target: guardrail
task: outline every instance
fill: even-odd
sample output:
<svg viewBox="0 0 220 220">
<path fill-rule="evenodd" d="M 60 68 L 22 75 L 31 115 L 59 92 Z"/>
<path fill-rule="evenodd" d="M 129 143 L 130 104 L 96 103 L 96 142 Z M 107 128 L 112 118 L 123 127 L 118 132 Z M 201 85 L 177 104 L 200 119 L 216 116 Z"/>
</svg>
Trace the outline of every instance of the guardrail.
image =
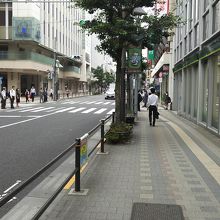
<svg viewBox="0 0 220 220">
<path fill-rule="evenodd" d="M 100 128 L 101 128 L 101 138 L 96 145 L 92 148 L 88 154 L 88 157 L 90 157 L 100 143 L 101 145 L 101 153 L 104 153 L 104 143 L 105 127 L 105 123 L 109 121 L 112 117 L 112 121 L 114 124 L 114 119 L 115 115 L 113 111 L 113 114 L 101 120 L 99 124 L 87 133 L 81 137 L 76 139 L 74 143 L 61 153 L 55 158 L 42 168 L 33 175 L 12 191 L 6 196 L 1 199 L 0 200 L 0 208 L 4 205 L 31 183 L 35 180 L 42 174 L 46 171 L 56 162 L 62 158 L 71 150 L 75 148 L 75 167 L 74 171 L 70 174 L 56 191 L 39 210 L 32 219 L 34 220 L 39 218 L 45 211 L 49 206 L 62 190 L 64 187 L 75 174 L 75 191 L 78 192 L 80 191 L 80 170 L 81 166 L 80 155 L 80 151 L 81 141 L 91 136 Z"/>
</svg>

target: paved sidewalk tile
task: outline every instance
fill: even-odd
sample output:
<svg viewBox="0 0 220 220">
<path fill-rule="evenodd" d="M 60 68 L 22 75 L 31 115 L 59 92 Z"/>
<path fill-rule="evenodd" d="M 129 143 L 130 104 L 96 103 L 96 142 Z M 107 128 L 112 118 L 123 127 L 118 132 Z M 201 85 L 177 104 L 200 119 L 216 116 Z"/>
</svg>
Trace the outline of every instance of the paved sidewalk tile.
<svg viewBox="0 0 220 220">
<path fill-rule="evenodd" d="M 176 204 L 181 205 L 186 220 L 220 220 L 220 187 L 213 177 L 203 166 L 204 161 L 200 161 L 189 149 L 173 127 L 171 123 L 176 123 L 189 136 L 196 142 L 197 133 L 194 138 L 192 133 L 196 132 L 195 127 L 180 120 L 179 117 L 167 111 L 160 110 L 160 118 L 156 123 L 156 127 L 150 127 L 147 118 L 148 111 L 145 108 L 139 114 L 138 119 L 133 131 L 133 136 L 129 143 L 121 145 L 105 145 L 108 155 L 97 155 L 83 179 L 81 188 L 86 188 L 90 190 L 87 196 L 76 196 L 68 195 L 68 191 L 63 191 L 61 196 L 54 202 L 41 218 L 42 219 L 53 220 L 57 219 L 62 220 L 66 219 L 87 220 L 85 219 L 119 220 L 124 219 L 129 220 L 131 216 L 131 212 L 133 203 L 138 202 L 168 204 Z M 210 147 L 208 152 L 215 151 L 215 157 L 220 158 L 220 151 Z"/>
</svg>

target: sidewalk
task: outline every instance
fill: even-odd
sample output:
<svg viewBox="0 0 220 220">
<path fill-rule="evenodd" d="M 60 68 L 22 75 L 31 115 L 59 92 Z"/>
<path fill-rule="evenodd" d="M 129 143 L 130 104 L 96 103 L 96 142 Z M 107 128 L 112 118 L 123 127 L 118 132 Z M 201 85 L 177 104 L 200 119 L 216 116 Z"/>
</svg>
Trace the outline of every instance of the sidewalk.
<svg viewBox="0 0 220 220">
<path fill-rule="evenodd" d="M 220 138 L 210 134 L 207 130 L 179 117 L 172 112 L 160 109 L 160 118 L 156 123 L 156 127 L 150 127 L 147 118 L 148 111 L 142 108 L 133 131 L 133 137 L 129 143 L 121 145 L 105 145 L 105 150 L 110 153 L 106 155 L 96 155 L 94 160 L 90 163 L 87 172 L 81 180 L 81 189 L 89 189 L 88 195 L 84 196 L 69 195 L 70 190 L 63 190 L 40 219 L 43 220 L 64 220 L 68 219 L 85 220 L 89 219 L 112 220 L 130 220 L 133 203 L 139 202 L 144 203 L 175 204 L 181 205 L 186 220 L 220 220 Z M 162 215 L 160 220 L 164 219 Z M 174 217 L 169 219 L 178 219 Z"/>
</svg>

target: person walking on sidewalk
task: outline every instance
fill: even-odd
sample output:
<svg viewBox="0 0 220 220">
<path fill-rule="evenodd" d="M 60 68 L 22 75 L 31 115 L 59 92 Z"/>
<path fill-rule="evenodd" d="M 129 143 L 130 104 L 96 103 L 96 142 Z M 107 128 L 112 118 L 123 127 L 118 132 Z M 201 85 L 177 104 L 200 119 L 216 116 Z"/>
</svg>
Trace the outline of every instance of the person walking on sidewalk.
<svg viewBox="0 0 220 220">
<path fill-rule="evenodd" d="M 12 110 L 14 107 L 14 102 L 16 95 L 14 88 L 14 86 L 11 87 L 13 88 L 9 91 L 10 103 Z"/>
<path fill-rule="evenodd" d="M 29 102 L 29 92 L 27 88 L 25 92 L 26 103 Z"/>
<path fill-rule="evenodd" d="M 20 93 L 18 87 L 16 90 L 16 106 L 19 107 L 20 99 Z"/>
<path fill-rule="evenodd" d="M 32 100 L 32 102 L 34 102 L 34 98 L 36 94 L 36 91 L 33 85 L 30 90 L 30 96 Z"/>
<path fill-rule="evenodd" d="M 152 125 L 152 112 L 153 114 L 153 126 L 155 126 L 155 123 L 157 115 L 158 98 L 158 97 L 155 93 L 155 88 L 151 88 L 151 95 L 148 96 L 148 101 L 147 105 L 149 110 L 149 122 L 151 127 Z"/>
<path fill-rule="evenodd" d="M 144 89 L 144 94 L 143 99 L 144 105 L 141 107 L 147 107 L 148 95 L 148 93 L 146 89 Z"/>
<path fill-rule="evenodd" d="M 6 87 L 3 87 L 3 88 L 0 94 L 1 96 L 1 109 L 5 109 L 6 107 L 6 102 L 7 96 L 6 91 Z"/>
<path fill-rule="evenodd" d="M 44 95 L 43 94 L 44 92 L 42 88 L 40 88 L 39 93 L 40 99 L 40 103 L 44 102 Z"/>
</svg>

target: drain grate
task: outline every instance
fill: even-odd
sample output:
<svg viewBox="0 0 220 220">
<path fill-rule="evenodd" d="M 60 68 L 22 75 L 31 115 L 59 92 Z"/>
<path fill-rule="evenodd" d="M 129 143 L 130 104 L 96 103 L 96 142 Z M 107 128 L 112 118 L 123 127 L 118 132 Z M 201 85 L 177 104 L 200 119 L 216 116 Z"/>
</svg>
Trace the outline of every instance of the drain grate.
<svg viewBox="0 0 220 220">
<path fill-rule="evenodd" d="M 131 220 L 184 220 L 183 214 L 181 206 L 177 205 L 163 204 L 143 203 L 134 203 L 132 209 Z"/>
</svg>

